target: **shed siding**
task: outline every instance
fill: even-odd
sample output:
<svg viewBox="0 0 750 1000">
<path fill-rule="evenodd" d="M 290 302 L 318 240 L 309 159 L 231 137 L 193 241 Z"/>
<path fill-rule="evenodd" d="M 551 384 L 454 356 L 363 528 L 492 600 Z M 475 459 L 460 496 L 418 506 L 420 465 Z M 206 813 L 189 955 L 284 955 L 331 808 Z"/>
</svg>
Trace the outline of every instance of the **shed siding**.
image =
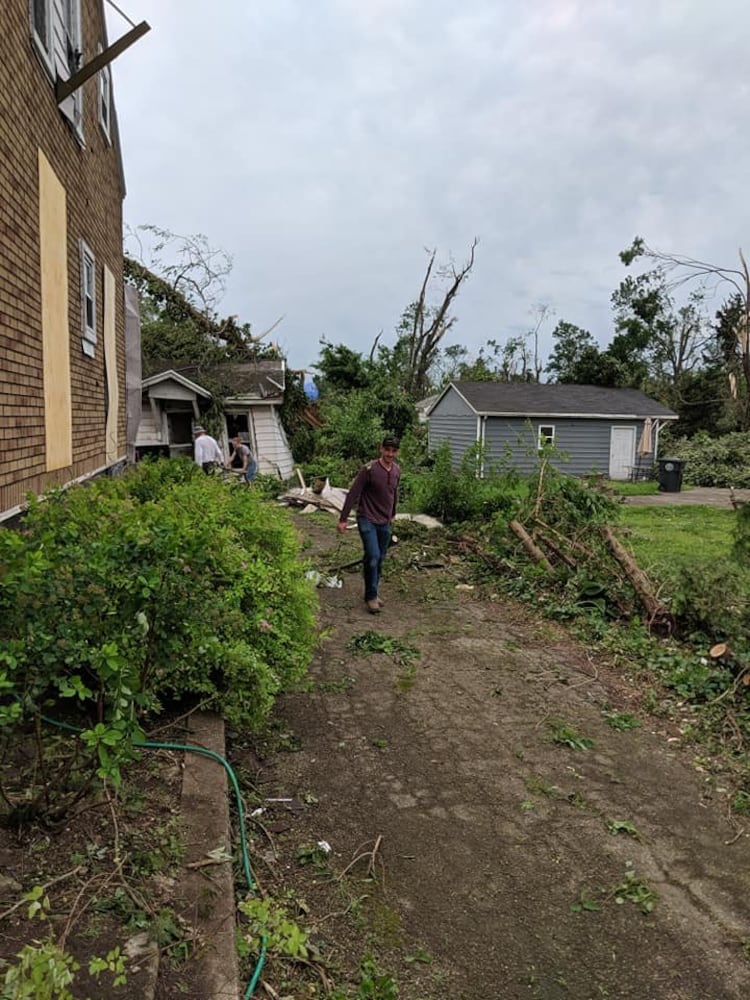
<svg viewBox="0 0 750 1000">
<path fill-rule="evenodd" d="M 474 410 L 470 407 L 459 393 L 451 386 L 435 406 L 430 414 L 430 420 L 436 416 L 470 416 L 475 419 L 476 414 Z"/>
<path fill-rule="evenodd" d="M 434 451 L 447 442 L 451 450 L 454 467 L 458 467 L 465 452 L 477 443 L 477 415 L 453 387 L 450 387 L 432 410 L 428 419 L 428 446 L 430 451 Z"/>
<path fill-rule="evenodd" d="M 473 414 L 459 416 L 437 415 L 432 414 L 429 419 L 428 438 L 428 446 L 430 451 L 435 451 L 443 444 L 447 442 L 451 451 L 454 468 L 459 465 L 464 454 L 467 450 L 476 444 L 477 436 L 477 417 Z"/>
<path fill-rule="evenodd" d="M 284 481 L 293 473 L 293 460 L 277 409 L 271 406 L 252 407 L 250 418 L 252 422 L 255 451 L 259 465 L 259 471 L 264 474 L 278 475 Z"/>
<path fill-rule="evenodd" d="M 137 448 L 161 445 L 165 443 L 162 437 L 160 423 L 158 426 L 155 421 L 151 408 L 146 405 L 142 409 L 141 418 L 139 423 L 136 444 Z"/>
<path fill-rule="evenodd" d="M 642 429 L 643 421 L 596 419 L 558 419 L 532 420 L 497 418 L 486 418 L 484 434 L 487 466 L 511 464 L 518 471 L 526 473 L 531 471 L 537 463 L 537 446 L 539 425 L 555 426 L 555 452 L 551 463 L 562 471 L 578 477 L 595 471 L 608 476 L 609 466 L 611 427 L 616 426 L 636 426 L 636 442 Z"/>
<path fill-rule="evenodd" d="M 556 451 L 551 464 L 572 475 L 584 475 L 594 471 L 608 475 L 611 426 L 633 426 L 633 421 L 587 420 L 526 420 L 519 418 L 491 418 L 482 419 L 485 450 L 485 469 L 510 466 L 524 473 L 530 472 L 538 462 L 537 447 L 539 425 L 551 425 L 555 426 L 555 441 Z M 429 449 L 434 451 L 447 441 L 451 449 L 455 466 L 459 465 L 464 453 L 476 443 L 476 419 L 474 415 L 462 417 L 439 415 L 432 413 L 429 423 Z M 642 425 L 638 423 L 637 435 Z"/>
</svg>

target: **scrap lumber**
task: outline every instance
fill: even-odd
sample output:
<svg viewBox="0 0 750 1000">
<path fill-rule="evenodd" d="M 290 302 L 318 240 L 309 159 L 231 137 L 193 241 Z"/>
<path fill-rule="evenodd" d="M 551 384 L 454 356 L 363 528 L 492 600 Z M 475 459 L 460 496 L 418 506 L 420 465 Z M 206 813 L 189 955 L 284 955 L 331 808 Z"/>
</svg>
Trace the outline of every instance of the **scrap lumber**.
<svg viewBox="0 0 750 1000">
<path fill-rule="evenodd" d="M 514 533 L 520 540 L 526 550 L 532 558 L 548 572 L 552 572 L 552 567 L 544 553 L 538 547 L 519 521 L 513 519 L 509 521 L 509 526 Z"/>
<path fill-rule="evenodd" d="M 672 634 L 675 624 L 673 615 L 655 593 L 652 583 L 619 541 L 610 527 L 603 526 L 601 531 L 615 558 L 624 571 L 648 615 L 648 626 L 650 631 L 656 634 L 664 636 Z"/>
</svg>

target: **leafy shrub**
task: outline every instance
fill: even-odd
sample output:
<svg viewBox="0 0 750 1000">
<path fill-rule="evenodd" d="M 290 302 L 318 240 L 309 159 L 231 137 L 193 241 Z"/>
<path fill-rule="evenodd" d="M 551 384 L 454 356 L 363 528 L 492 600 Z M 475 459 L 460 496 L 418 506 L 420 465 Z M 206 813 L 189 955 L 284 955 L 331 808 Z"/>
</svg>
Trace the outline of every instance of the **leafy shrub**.
<svg viewBox="0 0 750 1000">
<path fill-rule="evenodd" d="M 611 524 L 619 520 L 619 503 L 603 492 L 594 488 L 585 481 L 560 472 L 546 464 L 533 476 L 529 477 L 528 502 L 529 513 L 554 526 L 561 532 L 573 536 L 583 531 L 589 531 L 593 525 Z"/>
<path fill-rule="evenodd" d="M 667 583 L 671 609 L 678 621 L 681 634 L 691 634 L 702 637 L 708 643 L 731 640 L 733 646 L 750 644 L 750 573 L 747 566 L 724 561 L 716 562 L 703 561 L 695 565 L 686 565 L 676 569 Z"/>
<path fill-rule="evenodd" d="M 319 433 L 315 459 L 332 456 L 347 459 L 352 459 L 361 464 L 378 454 L 378 447 L 387 430 L 373 402 L 371 394 L 364 389 L 333 394 L 321 403 L 321 415 L 325 422 Z"/>
<path fill-rule="evenodd" d="M 676 441 L 674 445 L 674 454 L 685 462 L 684 476 L 692 485 L 708 487 L 721 487 L 750 488 L 750 432 L 735 432 L 713 439 L 704 431 L 689 440 L 684 439 Z"/>
<path fill-rule="evenodd" d="M 141 465 L 120 480 L 105 480 L 50 495 L 44 502 L 33 502 L 21 531 L 0 531 L 0 705 L 0 725 L 10 726 L 41 713 L 46 704 L 76 706 L 83 718 L 82 740 L 98 761 L 100 775 L 115 777 L 145 712 L 158 709 L 164 698 L 198 694 L 236 726 L 257 727 L 268 714 L 275 695 L 304 673 L 314 645 L 314 592 L 305 580 L 294 530 L 284 511 L 263 503 L 259 492 L 187 469 L 190 463 L 168 462 Z"/>
<path fill-rule="evenodd" d="M 487 518 L 500 511 L 509 514 L 517 507 L 522 489 L 520 477 L 512 471 L 502 472 L 491 471 L 483 478 L 476 477 L 482 455 L 477 447 L 466 452 L 459 468 L 454 470 L 449 444 L 445 442 L 433 453 L 431 470 L 405 474 L 403 480 L 403 505 L 438 518 L 447 524 Z"/>
<path fill-rule="evenodd" d="M 734 541 L 732 553 L 733 558 L 739 565 L 750 566 L 750 503 L 743 503 L 737 508 L 734 532 Z"/>
</svg>

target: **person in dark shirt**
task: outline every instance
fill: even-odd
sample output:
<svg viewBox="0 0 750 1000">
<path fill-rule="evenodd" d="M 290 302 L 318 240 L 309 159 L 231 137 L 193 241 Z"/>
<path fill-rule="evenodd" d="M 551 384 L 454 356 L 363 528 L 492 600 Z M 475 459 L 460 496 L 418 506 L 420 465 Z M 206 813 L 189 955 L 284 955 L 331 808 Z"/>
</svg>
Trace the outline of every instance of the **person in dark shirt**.
<svg viewBox="0 0 750 1000">
<path fill-rule="evenodd" d="M 393 521 L 396 513 L 400 475 L 400 469 L 395 461 L 400 445 L 398 438 L 388 436 L 381 443 L 379 458 L 365 465 L 360 470 L 348 492 L 337 527 L 338 532 L 346 531 L 348 515 L 355 506 L 357 511 L 357 524 L 363 546 L 364 599 L 370 613 L 379 613 L 384 603 L 378 593 L 383 562 L 390 543 Z"/>
<path fill-rule="evenodd" d="M 250 450 L 249 446 L 243 442 L 241 436 L 238 434 L 231 439 L 231 444 L 232 450 L 230 454 L 229 463 L 228 467 L 235 468 L 248 484 L 254 479 L 258 469 L 258 465 Z"/>
</svg>

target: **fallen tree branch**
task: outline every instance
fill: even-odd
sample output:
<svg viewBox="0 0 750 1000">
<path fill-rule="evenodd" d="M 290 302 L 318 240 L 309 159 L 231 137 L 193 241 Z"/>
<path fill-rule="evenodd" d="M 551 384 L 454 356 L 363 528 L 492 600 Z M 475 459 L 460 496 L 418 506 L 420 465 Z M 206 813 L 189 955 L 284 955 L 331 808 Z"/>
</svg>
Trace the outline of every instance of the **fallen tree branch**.
<svg viewBox="0 0 750 1000">
<path fill-rule="evenodd" d="M 526 550 L 532 558 L 548 572 L 552 572 L 552 567 L 544 553 L 538 547 L 522 525 L 517 520 L 513 519 L 509 521 L 509 526 L 513 532 L 520 540 Z"/>
<path fill-rule="evenodd" d="M 561 561 L 571 569 L 574 570 L 578 567 L 575 559 L 564 551 L 558 544 L 542 532 L 538 532 L 536 538 L 546 547 Z"/>
<path fill-rule="evenodd" d="M 580 543 L 577 539 L 567 537 L 558 530 L 541 519 L 535 516 L 534 521 L 545 533 L 552 534 L 561 541 L 563 541 L 575 551 L 584 556 L 590 559 L 597 559 L 596 555 L 589 549 Z"/>
<path fill-rule="evenodd" d="M 76 866 L 75 868 L 51 879 L 40 887 L 43 894 L 54 885 L 62 881 L 69 879 L 83 870 L 83 866 Z M 20 908 L 30 902 L 24 895 L 21 899 L 0 914 L 0 922 Z"/>
<path fill-rule="evenodd" d="M 624 548 L 608 526 L 602 526 L 601 531 L 611 550 L 613 555 L 624 571 L 649 617 L 647 624 L 650 631 L 661 636 L 667 636 L 673 633 L 675 624 L 673 616 L 668 609 L 658 598 L 649 579 L 637 564 L 633 558 Z"/>
<path fill-rule="evenodd" d="M 378 835 L 371 851 L 362 851 L 356 855 L 350 863 L 343 870 L 338 877 L 338 881 L 341 881 L 348 872 L 362 859 L 369 858 L 368 864 L 365 877 L 370 877 L 374 876 L 378 850 L 383 839 L 382 835 Z"/>
</svg>

